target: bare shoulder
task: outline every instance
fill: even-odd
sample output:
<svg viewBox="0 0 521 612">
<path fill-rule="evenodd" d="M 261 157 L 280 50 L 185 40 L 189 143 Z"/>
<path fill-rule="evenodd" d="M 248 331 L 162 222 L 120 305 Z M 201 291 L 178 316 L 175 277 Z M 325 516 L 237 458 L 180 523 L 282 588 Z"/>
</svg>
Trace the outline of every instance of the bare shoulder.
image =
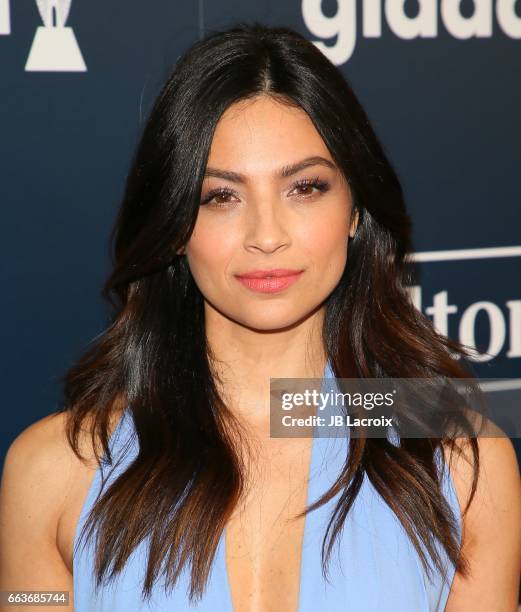
<svg viewBox="0 0 521 612">
<path fill-rule="evenodd" d="M 6 487 L 5 492 L 11 494 L 23 493 L 26 500 L 34 500 L 40 512 L 44 511 L 59 513 L 60 503 L 77 469 L 87 464 L 79 459 L 73 451 L 66 437 L 66 425 L 68 413 L 56 412 L 42 418 L 30 425 L 19 434 L 9 446 L 4 463 L 2 488 Z M 80 451 L 88 458 L 87 467 L 93 467 L 94 453 L 89 449 L 88 436 L 84 435 L 80 439 Z"/>
<path fill-rule="evenodd" d="M 67 439 L 66 428 L 68 413 L 56 412 L 40 419 L 23 430 L 10 445 L 4 461 L 0 490 L 0 590 L 72 590 L 72 540 L 75 524 L 89 485 L 97 467 L 97 463 L 90 434 L 90 420 L 85 421 L 78 440 L 81 460 L 74 452 Z"/>
<path fill-rule="evenodd" d="M 34 495 L 40 509 L 44 506 L 59 513 L 60 507 L 59 500 L 69 489 L 70 483 L 78 474 L 78 470 L 96 470 L 97 463 L 91 436 L 92 419 L 88 417 L 84 420 L 78 439 L 78 445 L 82 460 L 75 454 L 67 438 L 66 427 L 69 416 L 68 412 L 56 412 L 42 418 L 30 425 L 19 434 L 10 445 L 4 462 L 2 486 L 9 487 L 11 493 L 22 489 L 27 498 Z M 121 415 L 121 409 L 114 409 L 109 428 L 109 434 Z M 101 444 L 97 442 L 98 452 L 101 451 Z M 49 495 L 42 496 L 44 489 Z"/>
<path fill-rule="evenodd" d="M 479 476 L 474 498 L 462 519 L 462 549 L 469 562 L 470 574 L 465 580 L 459 573 L 455 575 L 445 612 L 463 612 L 467 610 L 475 612 L 514 612 L 517 608 L 521 562 L 521 482 L 519 466 L 514 446 L 509 438 L 498 430 L 493 436 L 488 429 L 488 435 L 476 438 L 479 452 Z M 458 439 L 459 453 L 443 449 L 462 513 L 466 509 L 471 490 L 474 462 L 472 450 L 468 440 Z"/>
<path fill-rule="evenodd" d="M 21 495 L 28 505 L 34 502 L 39 512 L 49 516 L 53 514 L 58 515 L 60 503 L 67 488 L 67 484 L 79 460 L 70 447 L 65 435 L 66 413 L 54 413 L 40 419 L 23 430 L 10 445 L 5 458 L 2 479 L 2 492 L 12 498 Z"/>
<path fill-rule="evenodd" d="M 64 431 L 66 414 L 56 413 L 45 417 L 32 424 L 20 433 L 10 445 L 4 461 L 0 491 L 0 590 L 57 590 L 72 591 L 72 577 L 64 563 L 56 544 L 56 528 L 67 493 L 67 488 L 72 481 L 75 471 L 75 462 L 81 463 L 68 446 Z"/>
</svg>

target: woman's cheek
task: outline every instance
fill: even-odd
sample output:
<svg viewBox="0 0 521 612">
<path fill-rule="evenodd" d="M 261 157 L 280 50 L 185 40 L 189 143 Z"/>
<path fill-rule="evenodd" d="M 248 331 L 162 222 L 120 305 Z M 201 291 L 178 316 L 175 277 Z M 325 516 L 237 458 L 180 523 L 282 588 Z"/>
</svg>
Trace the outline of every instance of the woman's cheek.
<svg viewBox="0 0 521 612">
<path fill-rule="evenodd" d="M 326 258 L 342 256 L 346 249 L 348 241 L 348 232 L 346 220 L 335 218 L 329 219 L 325 218 L 318 221 L 311 226 L 304 227 L 300 237 L 300 241 L 304 249 L 309 253 L 319 258 Z"/>
</svg>

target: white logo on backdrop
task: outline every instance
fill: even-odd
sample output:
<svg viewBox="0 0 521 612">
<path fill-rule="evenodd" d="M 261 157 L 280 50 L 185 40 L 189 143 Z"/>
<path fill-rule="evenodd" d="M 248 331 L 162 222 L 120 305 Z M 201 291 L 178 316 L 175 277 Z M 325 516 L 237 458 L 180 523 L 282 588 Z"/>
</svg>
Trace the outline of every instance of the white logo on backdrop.
<svg viewBox="0 0 521 612">
<path fill-rule="evenodd" d="M 367 38 L 380 38 L 382 34 L 382 9 L 390 31 L 400 38 L 408 40 L 418 38 L 436 38 L 438 34 L 438 0 L 417 0 L 418 12 L 413 18 L 406 15 L 404 8 L 406 0 L 361 0 L 362 18 L 362 37 Z M 348 61 L 352 55 L 355 47 L 357 35 L 357 0 L 337 0 L 337 13 L 330 17 L 322 13 L 322 0 L 302 0 L 302 14 L 304 22 L 311 33 L 323 39 L 337 38 L 334 44 L 328 45 L 321 41 L 311 41 L 336 65 L 340 65 Z M 461 0 L 440 0 L 441 21 L 449 34 L 457 39 L 488 38 L 492 37 L 493 21 L 493 0 L 473 0 L 474 10 L 472 15 L 468 17 L 461 14 Z M 495 9 L 496 20 L 503 33 L 512 39 L 521 39 L 521 18 L 516 13 L 515 8 L 516 0 L 496 0 Z"/>
<path fill-rule="evenodd" d="M 0 35 L 8 35 L 11 33 L 10 20 L 10 4 L 9 0 L 0 0 Z"/>
<path fill-rule="evenodd" d="M 70 10 L 71 0 L 36 0 L 39 12 L 44 25 L 38 26 L 25 67 L 25 71 L 56 71 L 83 72 L 87 69 L 72 28 L 65 25 Z"/>
<path fill-rule="evenodd" d="M 458 322 L 458 340 L 475 351 L 470 360 L 477 362 L 486 362 L 497 356 L 507 348 L 505 355 L 508 359 L 521 358 L 521 299 L 512 299 L 505 302 L 505 309 L 490 301 L 482 300 L 469 305 L 462 312 L 458 305 L 452 303 L 447 290 L 440 290 L 432 296 L 432 304 L 424 308 L 425 314 L 432 316 L 434 326 L 444 337 L 449 335 L 449 315 L 456 315 Z M 521 256 L 521 246 L 497 247 L 414 253 L 409 259 L 421 263 L 450 261 L 475 260 L 494 258 L 517 257 Z M 479 315 L 487 317 L 489 325 L 489 338 L 487 350 L 482 353 L 478 352 L 476 344 L 476 323 Z M 421 285 L 408 287 L 413 303 L 420 312 L 424 306 Z"/>
</svg>

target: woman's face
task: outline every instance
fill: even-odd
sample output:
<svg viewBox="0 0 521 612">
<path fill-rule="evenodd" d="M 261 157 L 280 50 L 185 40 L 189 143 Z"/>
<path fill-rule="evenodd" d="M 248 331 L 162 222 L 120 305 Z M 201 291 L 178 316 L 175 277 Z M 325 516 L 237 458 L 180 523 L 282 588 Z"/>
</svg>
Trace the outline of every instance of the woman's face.
<svg viewBox="0 0 521 612">
<path fill-rule="evenodd" d="M 349 224 L 352 205 L 350 189 L 313 124 L 305 112 L 263 96 L 231 105 L 218 122 L 211 146 L 196 224 L 185 250 L 191 272 L 205 299 L 206 314 L 223 316 L 244 326 L 263 331 L 281 329 L 297 322 L 316 310 L 335 288 L 346 266 L 348 238 L 354 234 L 357 218 Z M 239 280 L 238 276 L 253 272 L 286 268 L 298 273 L 278 279 Z"/>
</svg>

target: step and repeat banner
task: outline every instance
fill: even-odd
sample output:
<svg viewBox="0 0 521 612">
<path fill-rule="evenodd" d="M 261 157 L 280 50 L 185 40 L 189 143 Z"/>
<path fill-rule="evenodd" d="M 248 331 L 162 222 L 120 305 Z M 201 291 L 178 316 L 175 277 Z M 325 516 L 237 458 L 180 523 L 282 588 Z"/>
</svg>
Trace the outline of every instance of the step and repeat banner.
<svg viewBox="0 0 521 612">
<path fill-rule="evenodd" d="M 207 32 L 244 20 L 293 27 L 312 41 L 344 73 L 363 104 L 386 151 L 401 180 L 414 224 L 414 252 L 420 280 L 410 289 L 416 305 L 440 331 L 474 348 L 473 367 L 481 378 L 509 378 L 513 387 L 521 388 L 521 0 L 261 0 L 125 1 L 47 0 L 0 0 L 0 183 L 2 254 L 2 367 L 3 425 L 0 438 L 2 460 L 12 439 L 29 424 L 61 406 L 59 378 L 106 324 L 108 309 L 98 293 L 109 269 L 108 237 L 120 200 L 131 156 L 153 99 L 181 52 Z M 493 393 L 506 392 L 498 385 Z"/>
</svg>

